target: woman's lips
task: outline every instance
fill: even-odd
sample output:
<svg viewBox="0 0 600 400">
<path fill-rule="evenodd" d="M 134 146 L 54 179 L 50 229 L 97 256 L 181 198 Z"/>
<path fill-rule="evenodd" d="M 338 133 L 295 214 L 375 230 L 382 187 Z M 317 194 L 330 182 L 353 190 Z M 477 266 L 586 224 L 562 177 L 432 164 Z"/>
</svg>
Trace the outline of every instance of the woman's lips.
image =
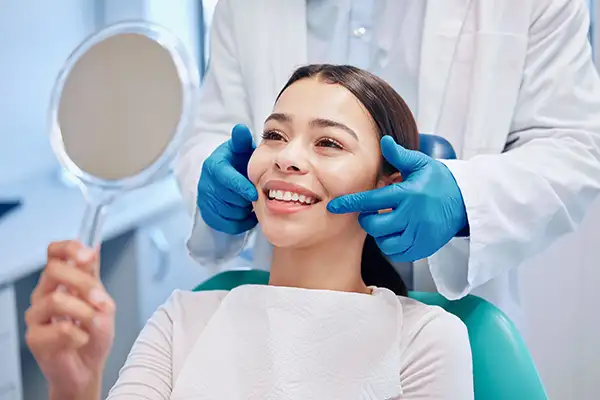
<svg viewBox="0 0 600 400">
<path fill-rule="evenodd" d="M 296 202 L 273 199 L 266 197 L 266 206 L 269 211 L 275 214 L 291 214 L 300 212 L 308 210 L 312 208 L 314 204 L 308 204 Z"/>
<path fill-rule="evenodd" d="M 320 198 L 306 187 L 296 184 L 279 180 L 269 180 L 263 187 L 263 193 L 267 210 L 272 213 L 277 214 L 291 214 L 308 210 L 320 201 Z"/>
</svg>

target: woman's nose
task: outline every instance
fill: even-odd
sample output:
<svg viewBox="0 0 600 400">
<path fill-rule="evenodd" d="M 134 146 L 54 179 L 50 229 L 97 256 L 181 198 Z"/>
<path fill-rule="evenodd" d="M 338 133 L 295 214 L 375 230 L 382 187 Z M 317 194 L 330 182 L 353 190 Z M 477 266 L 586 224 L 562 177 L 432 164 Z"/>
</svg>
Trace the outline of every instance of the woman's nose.
<svg viewBox="0 0 600 400">
<path fill-rule="evenodd" d="M 307 170 L 305 158 L 298 149 L 294 149 L 288 144 L 285 149 L 279 152 L 275 160 L 275 167 L 282 172 L 291 173 L 301 174 L 306 173 Z"/>
</svg>

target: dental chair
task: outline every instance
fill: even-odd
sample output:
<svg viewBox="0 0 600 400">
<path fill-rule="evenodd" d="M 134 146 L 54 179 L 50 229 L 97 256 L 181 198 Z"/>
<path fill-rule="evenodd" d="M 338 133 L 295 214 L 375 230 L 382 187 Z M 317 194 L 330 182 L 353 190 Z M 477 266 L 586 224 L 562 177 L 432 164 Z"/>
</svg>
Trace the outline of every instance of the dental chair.
<svg viewBox="0 0 600 400">
<path fill-rule="evenodd" d="M 419 292 L 411 291 L 409 297 L 426 304 L 440 307 L 460 318 L 466 326 L 468 331 L 472 354 L 475 400 L 547 400 L 548 398 L 534 363 L 523 339 L 510 319 L 500 310 L 490 303 L 474 295 L 469 295 L 459 300 L 453 301 L 448 300 L 438 293 Z M 269 272 L 255 269 L 231 270 L 217 274 L 196 287 L 193 291 L 222 290 L 230 290 L 243 284 L 268 284 Z M 420 134 L 420 151 L 439 159 L 455 159 L 456 155 L 450 143 L 439 136 Z"/>
</svg>

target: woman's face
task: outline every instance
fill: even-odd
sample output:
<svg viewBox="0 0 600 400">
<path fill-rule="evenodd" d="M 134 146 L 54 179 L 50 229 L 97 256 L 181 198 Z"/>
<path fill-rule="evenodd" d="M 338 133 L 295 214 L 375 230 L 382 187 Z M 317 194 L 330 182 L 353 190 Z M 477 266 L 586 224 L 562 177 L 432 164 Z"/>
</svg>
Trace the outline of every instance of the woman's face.
<svg viewBox="0 0 600 400">
<path fill-rule="evenodd" d="M 258 188 L 259 198 L 254 204 L 254 209 L 265 236 L 275 247 L 306 247 L 343 235 L 365 234 L 358 223 L 356 214 L 337 215 L 331 214 L 326 210 L 327 203 L 334 198 L 346 194 L 373 189 L 378 185 L 378 172 L 381 166 L 381 155 L 378 135 L 372 119 L 362 104 L 343 86 L 320 82 L 315 79 L 303 79 L 293 84 L 284 91 L 277 102 L 272 113 L 265 121 L 263 139 L 251 157 L 248 167 L 249 178 Z"/>
</svg>

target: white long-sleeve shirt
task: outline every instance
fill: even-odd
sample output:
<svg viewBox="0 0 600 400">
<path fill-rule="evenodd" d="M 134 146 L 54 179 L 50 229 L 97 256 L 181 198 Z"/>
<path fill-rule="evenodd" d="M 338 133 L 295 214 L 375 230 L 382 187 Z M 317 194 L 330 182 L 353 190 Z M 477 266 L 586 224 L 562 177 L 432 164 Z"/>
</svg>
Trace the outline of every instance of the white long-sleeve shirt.
<svg viewBox="0 0 600 400">
<path fill-rule="evenodd" d="M 425 305 L 412 299 L 397 296 L 387 289 L 373 288 L 373 295 L 253 285 L 245 285 L 230 291 L 187 292 L 178 291 L 152 316 L 136 341 L 116 384 L 109 394 L 108 400 L 144 399 L 149 400 L 183 399 L 297 399 L 324 398 L 318 396 L 353 392 L 363 400 L 380 393 L 395 396 L 401 394 L 403 399 L 469 400 L 473 398 L 472 363 L 467 331 L 460 319 L 438 307 Z M 361 383 L 353 375 L 371 377 Z"/>
</svg>

